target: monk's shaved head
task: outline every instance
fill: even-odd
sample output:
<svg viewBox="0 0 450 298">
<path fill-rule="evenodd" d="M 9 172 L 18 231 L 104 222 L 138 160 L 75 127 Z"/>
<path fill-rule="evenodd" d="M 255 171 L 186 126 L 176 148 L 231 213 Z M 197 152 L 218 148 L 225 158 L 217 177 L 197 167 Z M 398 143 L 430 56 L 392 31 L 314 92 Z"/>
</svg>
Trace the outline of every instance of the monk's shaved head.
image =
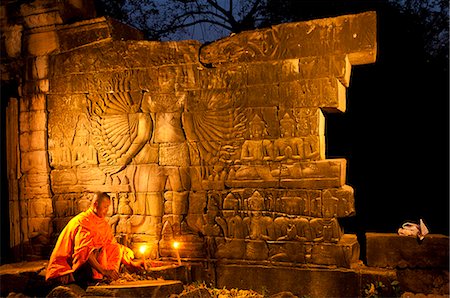
<svg viewBox="0 0 450 298">
<path fill-rule="evenodd" d="M 92 202 L 92 206 L 96 205 L 94 204 L 100 205 L 102 201 L 106 200 L 110 200 L 110 196 L 107 193 L 103 192 L 96 192 L 94 195 L 93 201 Z"/>
</svg>

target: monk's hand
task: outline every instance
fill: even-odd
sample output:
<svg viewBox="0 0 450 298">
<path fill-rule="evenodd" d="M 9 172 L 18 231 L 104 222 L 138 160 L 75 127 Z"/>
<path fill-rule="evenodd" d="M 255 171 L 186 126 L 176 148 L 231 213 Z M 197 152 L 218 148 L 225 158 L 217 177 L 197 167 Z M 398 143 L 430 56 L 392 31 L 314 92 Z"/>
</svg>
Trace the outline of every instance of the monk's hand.
<svg viewBox="0 0 450 298">
<path fill-rule="evenodd" d="M 105 276 L 109 279 L 113 280 L 117 280 L 119 278 L 119 274 L 116 270 L 112 270 L 106 269 L 105 271 L 104 269 L 102 274 Z"/>
<path fill-rule="evenodd" d="M 72 274 L 67 274 L 65 275 L 64 275 L 57 277 L 57 281 L 63 285 L 65 285 L 74 280 L 72 276 Z"/>
<path fill-rule="evenodd" d="M 147 266 L 144 260 L 133 260 L 132 262 L 131 260 L 131 265 L 134 267 L 141 269 L 147 270 Z"/>
</svg>

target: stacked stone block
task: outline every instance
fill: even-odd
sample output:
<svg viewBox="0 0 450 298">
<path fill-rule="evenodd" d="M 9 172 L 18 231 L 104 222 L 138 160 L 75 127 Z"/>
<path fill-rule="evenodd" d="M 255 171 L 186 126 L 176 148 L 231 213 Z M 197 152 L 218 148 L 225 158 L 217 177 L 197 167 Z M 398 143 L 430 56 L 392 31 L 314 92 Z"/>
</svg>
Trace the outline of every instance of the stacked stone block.
<svg viewBox="0 0 450 298">
<path fill-rule="evenodd" d="M 283 25 L 259 31 L 241 33 L 206 46 L 194 41 L 169 42 L 129 41 L 112 41 L 72 47 L 50 57 L 50 73 L 48 102 L 49 120 L 49 143 L 51 188 L 55 195 L 64 197 L 69 193 L 106 191 L 116 198 L 111 211 L 111 223 L 117 234 L 136 250 L 142 244 L 151 245 L 150 257 L 175 257 L 171 242 L 177 239 L 183 243 L 180 253 L 189 258 L 248 260 L 256 262 L 288 262 L 349 267 L 358 257 L 359 247 L 355 236 L 344 234 L 336 218 L 354 215 L 353 189 L 345 184 L 346 172 L 346 159 L 325 159 L 325 112 L 345 111 L 345 92 L 349 84 L 351 64 L 373 63 L 375 55 L 374 13 Z M 80 34 L 76 27 L 66 26 L 59 31 L 62 42 Z M 88 34 L 94 39 L 103 28 L 98 23 Z M 241 221 L 236 235 L 230 233 L 229 224 Z M 238 201 L 236 205 L 225 205 L 226 199 Z"/>
</svg>

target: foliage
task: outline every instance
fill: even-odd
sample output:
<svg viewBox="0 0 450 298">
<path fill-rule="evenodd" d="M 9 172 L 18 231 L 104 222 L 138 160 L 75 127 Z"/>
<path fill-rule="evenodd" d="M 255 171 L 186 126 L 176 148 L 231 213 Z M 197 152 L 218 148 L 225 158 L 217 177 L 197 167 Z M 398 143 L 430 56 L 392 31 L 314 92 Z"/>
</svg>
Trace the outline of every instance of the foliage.
<svg viewBox="0 0 450 298">
<path fill-rule="evenodd" d="M 414 16 L 416 20 L 415 21 L 424 26 L 423 35 L 425 42 L 425 46 L 432 56 L 444 55 L 448 59 L 449 29 L 449 2 L 446 0 L 429 0 L 425 1 L 421 0 L 405 0 L 395 1 L 391 0 L 391 2 L 398 10 L 407 15 Z"/>
<path fill-rule="evenodd" d="M 255 29 L 262 20 L 263 17 L 261 13 L 265 4 L 264 0 L 237 1 L 229 0 L 169 0 L 165 1 L 151 0 L 122 0 L 117 2 L 108 0 L 96 0 L 96 6 L 98 11 L 102 14 L 107 14 L 144 31 L 149 39 L 162 40 L 169 37 L 172 39 L 189 39 L 193 37 L 206 41 L 208 35 L 216 38 L 224 36 L 232 32 L 236 33 L 241 31 Z M 200 30 L 204 30 L 203 35 L 201 32 L 193 35 L 193 29 Z"/>
<path fill-rule="evenodd" d="M 143 31 L 148 39 L 155 40 L 164 40 L 197 39 L 203 42 L 211 41 L 241 31 L 270 26 L 275 24 L 348 14 L 371 10 L 382 11 L 392 8 L 404 15 L 403 21 L 407 21 L 423 40 L 426 51 L 433 57 L 440 56 L 448 60 L 449 24 L 449 4 L 447 0 L 370 0 L 366 1 L 354 0 L 202 0 L 95 0 L 96 8 L 100 15 L 108 15 L 137 28 Z"/>
<path fill-rule="evenodd" d="M 399 282 L 395 280 L 395 281 L 391 282 L 391 289 L 390 289 L 380 281 L 378 281 L 374 283 L 369 283 L 365 285 L 364 292 L 365 296 L 363 297 L 372 298 L 385 297 L 387 292 L 392 292 L 394 296 L 391 297 L 399 297 L 401 296 L 401 292 L 399 284 Z"/>
<path fill-rule="evenodd" d="M 378 282 L 367 284 L 364 290 L 365 296 L 365 297 L 376 298 L 380 297 L 381 294 L 385 286 L 381 281 L 378 281 Z"/>
</svg>

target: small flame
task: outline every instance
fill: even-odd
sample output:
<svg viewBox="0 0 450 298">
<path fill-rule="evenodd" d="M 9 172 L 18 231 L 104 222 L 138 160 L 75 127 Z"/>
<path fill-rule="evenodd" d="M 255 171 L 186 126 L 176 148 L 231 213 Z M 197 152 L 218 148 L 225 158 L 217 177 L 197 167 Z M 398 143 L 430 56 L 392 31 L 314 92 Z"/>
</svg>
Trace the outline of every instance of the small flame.
<svg viewBox="0 0 450 298">
<path fill-rule="evenodd" d="M 173 248 L 175 249 L 179 249 L 180 247 L 180 243 L 176 241 L 174 241 L 173 244 Z"/>
<path fill-rule="evenodd" d="M 147 245 L 141 245 L 139 249 L 140 253 L 143 254 L 145 253 L 147 249 Z"/>
</svg>

